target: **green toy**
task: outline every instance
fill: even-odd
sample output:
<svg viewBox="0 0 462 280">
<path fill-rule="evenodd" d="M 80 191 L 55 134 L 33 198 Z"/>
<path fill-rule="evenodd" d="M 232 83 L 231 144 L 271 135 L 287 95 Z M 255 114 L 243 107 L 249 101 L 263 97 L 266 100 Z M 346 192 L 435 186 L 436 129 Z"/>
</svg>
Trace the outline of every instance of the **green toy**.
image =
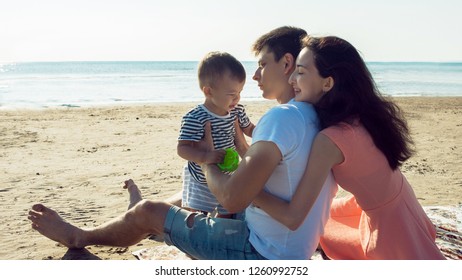
<svg viewBox="0 0 462 280">
<path fill-rule="evenodd" d="M 231 148 L 227 148 L 226 150 L 225 148 L 226 153 L 225 157 L 222 163 L 217 164 L 221 171 L 231 172 L 236 170 L 238 166 L 239 162 L 239 156 L 236 150 L 235 150 Z"/>
</svg>

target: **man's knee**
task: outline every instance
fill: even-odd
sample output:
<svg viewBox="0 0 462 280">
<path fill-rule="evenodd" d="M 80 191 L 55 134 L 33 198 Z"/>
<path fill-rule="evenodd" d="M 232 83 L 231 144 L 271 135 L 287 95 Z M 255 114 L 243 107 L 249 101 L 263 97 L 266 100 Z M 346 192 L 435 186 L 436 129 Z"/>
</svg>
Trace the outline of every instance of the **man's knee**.
<svg viewBox="0 0 462 280">
<path fill-rule="evenodd" d="M 127 214 L 137 221 L 135 222 L 141 226 L 155 227 L 153 228 L 157 229 L 162 229 L 168 211 L 171 205 L 164 202 L 157 202 L 143 199 L 132 208 L 132 210 Z"/>
<path fill-rule="evenodd" d="M 144 199 L 139 202 L 139 204 L 138 202 L 134 208 L 134 213 L 135 211 L 136 215 L 143 216 L 156 216 L 160 214 L 165 212 L 166 213 L 170 207 L 170 205 L 164 202 L 158 202 L 145 199 Z"/>
</svg>

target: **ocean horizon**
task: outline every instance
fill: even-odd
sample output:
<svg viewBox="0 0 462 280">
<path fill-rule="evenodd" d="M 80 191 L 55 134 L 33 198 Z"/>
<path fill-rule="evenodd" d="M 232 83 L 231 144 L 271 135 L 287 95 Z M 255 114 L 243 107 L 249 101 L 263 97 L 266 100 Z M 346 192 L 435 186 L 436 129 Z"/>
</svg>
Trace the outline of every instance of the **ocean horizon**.
<svg viewBox="0 0 462 280">
<path fill-rule="evenodd" d="M 197 61 L 76 61 L 72 62 L 38 62 L 0 63 L 0 109 L 21 108 L 80 107 L 106 105 L 115 105 L 176 102 L 203 102 L 203 95 L 199 88 L 197 80 Z M 384 95 L 397 96 L 447 96 L 451 97 L 462 96 L 462 62 L 366 62 L 379 89 Z M 246 84 L 241 95 L 242 102 L 263 100 L 261 92 L 252 77 L 257 65 L 256 61 L 244 61 L 243 64 L 247 74 Z"/>
</svg>

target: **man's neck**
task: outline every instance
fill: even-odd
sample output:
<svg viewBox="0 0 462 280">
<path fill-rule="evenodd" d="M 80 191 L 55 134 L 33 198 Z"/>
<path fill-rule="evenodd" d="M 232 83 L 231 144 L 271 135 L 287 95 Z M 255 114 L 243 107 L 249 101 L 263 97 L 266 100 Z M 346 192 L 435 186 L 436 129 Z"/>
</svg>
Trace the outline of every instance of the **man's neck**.
<svg viewBox="0 0 462 280">
<path fill-rule="evenodd" d="M 295 95 L 291 86 L 290 88 L 288 88 L 277 98 L 277 102 L 280 104 L 284 104 L 288 103 L 291 99 L 293 99 Z"/>
</svg>

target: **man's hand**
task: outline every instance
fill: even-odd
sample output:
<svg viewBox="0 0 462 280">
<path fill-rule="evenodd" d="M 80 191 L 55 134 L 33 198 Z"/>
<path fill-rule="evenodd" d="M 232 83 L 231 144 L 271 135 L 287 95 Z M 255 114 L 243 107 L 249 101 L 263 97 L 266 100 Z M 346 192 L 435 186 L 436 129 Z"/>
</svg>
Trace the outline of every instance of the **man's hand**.
<svg viewBox="0 0 462 280">
<path fill-rule="evenodd" d="M 224 158 L 226 154 L 225 150 L 221 149 L 220 150 L 216 150 L 215 151 L 212 137 L 211 128 L 210 122 L 206 122 L 204 129 L 204 137 L 201 141 L 197 142 L 197 147 L 203 151 L 204 151 L 205 155 L 203 160 L 200 164 L 214 164 L 223 162 Z"/>
<path fill-rule="evenodd" d="M 223 162 L 226 152 L 222 149 L 219 150 L 207 151 L 205 155 L 204 164 L 214 164 Z"/>
</svg>

